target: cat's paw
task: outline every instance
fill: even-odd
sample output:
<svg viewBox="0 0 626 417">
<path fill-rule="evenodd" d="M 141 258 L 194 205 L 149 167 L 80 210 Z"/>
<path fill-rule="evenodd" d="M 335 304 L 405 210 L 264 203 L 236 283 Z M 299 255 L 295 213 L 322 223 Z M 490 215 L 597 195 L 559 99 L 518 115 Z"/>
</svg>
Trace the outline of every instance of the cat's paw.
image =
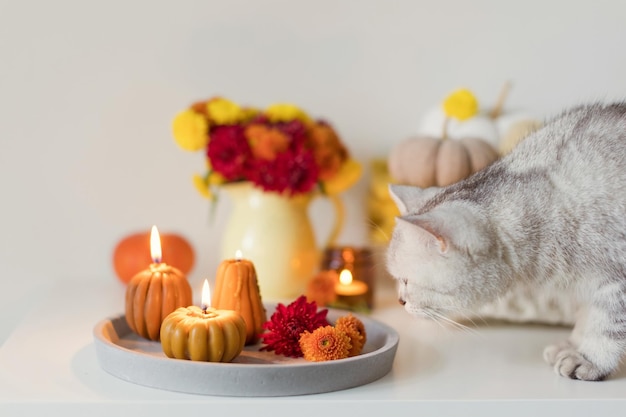
<svg viewBox="0 0 626 417">
<path fill-rule="evenodd" d="M 544 359 L 549 365 L 554 366 L 557 361 L 557 357 L 559 353 L 565 350 L 573 350 L 574 348 L 573 344 L 569 341 L 565 341 L 558 344 L 550 345 L 545 348 L 543 354 Z"/>
<path fill-rule="evenodd" d="M 544 351 L 544 358 L 549 364 L 553 366 L 556 373 L 562 376 L 574 379 L 590 381 L 597 381 L 605 379 L 607 374 L 585 358 L 582 354 L 575 349 L 571 343 L 566 342 L 556 345 L 548 346 Z"/>
</svg>

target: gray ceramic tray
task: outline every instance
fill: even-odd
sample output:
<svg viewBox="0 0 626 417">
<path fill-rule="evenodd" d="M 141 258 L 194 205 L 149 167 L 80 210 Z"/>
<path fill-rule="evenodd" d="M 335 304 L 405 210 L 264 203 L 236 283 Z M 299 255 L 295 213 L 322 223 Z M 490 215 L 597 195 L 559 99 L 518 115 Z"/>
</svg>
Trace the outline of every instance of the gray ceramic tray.
<svg viewBox="0 0 626 417">
<path fill-rule="evenodd" d="M 96 325 L 93 332 L 98 360 L 102 368 L 109 373 L 124 380 L 149 387 L 195 394 L 227 396 L 284 396 L 320 393 L 341 390 L 366 384 L 381 378 L 391 370 L 399 341 L 398 333 L 392 328 L 363 315 L 357 315 L 366 327 L 367 341 L 362 354 L 346 359 L 322 362 L 309 362 L 303 359 L 289 358 L 269 352 L 259 352 L 260 345 L 248 346 L 232 363 L 208 363 L 167 358 L 162 352 L 160 343 L 146 340 L 132 333 L 126 323 L 124 316 L 103 320 Z M 328 318 L 332 324 L 339 316 L 348 314 L 344 311 L 329 309 Z M 273 313 L 275 306 L 267 306 L 268 318 Z"/>
</svg>

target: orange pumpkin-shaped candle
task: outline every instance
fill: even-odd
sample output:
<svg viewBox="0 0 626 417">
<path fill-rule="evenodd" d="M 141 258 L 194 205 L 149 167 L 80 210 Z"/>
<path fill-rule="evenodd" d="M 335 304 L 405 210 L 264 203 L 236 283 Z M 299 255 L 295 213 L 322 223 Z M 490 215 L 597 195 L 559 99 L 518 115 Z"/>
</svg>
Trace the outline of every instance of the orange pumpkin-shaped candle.
<svg viewBox="0 0 626 417">
<path fill-rule="evenodd" d="M 230 362 L 242 352 L 246 337 L 245 322 L 240 314 L 232 310 L 220 310 L 210 307 L 202 308 L 195 306 L 180 307 L 166 317 L 161 327 L 160 338 L 163 351 L 169 358 L 186 359 L 197 361 L 220 362 Z"/>
<path fill-rule="evenodd" d="M 191 305 L 192 301 L 192 291 L 186 277 L 179 269 L 160 262 L 160 245 L 158 232 L 154 226 L 151 238 L 151 250 L 154 262 L 146 269 L 136 274 L 128 284 L 126 291 L 126 300 L 125 316 L 128 324 L 132 331 L 145 338 L 152 340 L 159 340 L 161 324 L 164 318 L 179 307 Z"/>
<path fill-rule="evenodd" d="M 223 261 L 218 268 L 212 305 L 218 309 L 234 310 L 241 314 L 246 324 L 246 345 L 254 344 L 258 341 L 263 330 L 262 326 L 266 321 L 266 311 L 263 305 L 254 265 L 251 261 L 244 259 L 238 254 L 237 258 Z"/>
</svg>

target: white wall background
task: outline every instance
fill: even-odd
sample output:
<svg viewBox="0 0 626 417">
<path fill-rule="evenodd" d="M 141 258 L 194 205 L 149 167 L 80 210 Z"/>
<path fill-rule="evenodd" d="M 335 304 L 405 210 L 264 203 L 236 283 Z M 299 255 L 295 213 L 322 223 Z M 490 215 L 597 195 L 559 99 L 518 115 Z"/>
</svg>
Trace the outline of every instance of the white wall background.
<svg viewBox="0 0 626 417">
<path fill-rule="evenodd" d="M 278 101 L 297 103 L 314 116 L 332 120 L 355 156 L 366 165 L 372 157 L 385 156 L 392 145 L 413 133 L 422 114 L 459 86 L 471 88 L 485 106 L 492 104 L 506 79 L 515 83 L 507 107 L 526 109 L 541 117 L 582 101 L 626 98 L 626 3 L 619 1 L 527 0 L 523 1 L 481 0 L 402 1 L 340 0 L 294 1 L 214 0 L 196 1 L 0 1 L 0 265 L 1 299 L 11 299 L 10 285 L 26 288 L 35 283 L 69 279 L 115 281 L 111 260 L 114 245 L 124 235 L 157 224 L 161 230 L 185 234 L 197 249 L 198 263 L 190 278 L 196 282 L 214 273 L 219 261 L 219 241 L 229 202 L 221 200 L 215 224 L 208 223 L 208 205 L 194 191 L 189 178 L 203 167 L 202 156 L 178 150 L 169 133 L 172 116 L 195 100 L 220 94 L 239 102 L 262 107 Z M 365 244 L 366 228 L 362 209 L 367 177 L 344 197 L 351 217 L 339 241 L 352 244 Z M 322 235 L 330 208 L 320 200 L 311 213 Z"/>
</svg>

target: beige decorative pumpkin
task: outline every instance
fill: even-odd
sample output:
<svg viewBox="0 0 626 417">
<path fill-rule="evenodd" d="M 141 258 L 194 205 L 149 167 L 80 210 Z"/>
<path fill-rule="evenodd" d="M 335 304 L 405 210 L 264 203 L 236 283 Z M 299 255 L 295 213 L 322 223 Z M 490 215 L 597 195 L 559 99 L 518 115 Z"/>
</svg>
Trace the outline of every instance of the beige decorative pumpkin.
<svg viewBox="0 0 626 417">
<path fill-rule="evenodd" d="M 231 310 L 220 310 L 213 308 L 202 309 L 196 306 L 178 308 L 164 319 L 160 331 L 160 338 L 163 351 L 169 358 L 186 359 L 197 361 L 220 362 L 230 362 L 242 352 L 246 338 L 246 326 L 244 320 L 240 314 Z"/>
<path fill-rule="evenodd" d="M 128 284 L 126 292 L 126 320 L 132 331 L 145 338 L 152 340 L 159 340 L 160 327 L 164 318 L 179 307 L 192 305 L 192 291 L 185 275 L 178 269 L 163 263 L 153 263 L 147 269 L 136 274 Z"/>
<path fill-rule="evenodd" d="M 410 138 L 394 146 L 388 158 L 389 171 L 394 180 L 400 183 L 425 188 L 433 186 L 446 186 L 466 178 L 484 168 L 496 160 L 499 155 L 492 145 L 478 138 L 463 138 L 458 140 L 442 139 L 427 136 Z"/>
<path fill-rule="evenodd" d="M 236 311 L 242 315 L 246 325 L 246 345 L 253 344 L 258 341 L 263 330 L 262 325 L 267 321 L 265 308 L 263 305 L 254 264 L 248 260 L 243 259 L 239 260 L 224 260 L 218 268 L 212 302 L 212 306 L 219 309 L 232 310 Z"/>
<path fill-rule="evenodd" d="M 522 119 L 510 124 L 502 136 L 499 145 L 498 150 L 501 155 L 506 155 L 520 142 L 528 135 L 540 129 L 544 125 L 541 121 L 534 119 Z"/>
</svg>

